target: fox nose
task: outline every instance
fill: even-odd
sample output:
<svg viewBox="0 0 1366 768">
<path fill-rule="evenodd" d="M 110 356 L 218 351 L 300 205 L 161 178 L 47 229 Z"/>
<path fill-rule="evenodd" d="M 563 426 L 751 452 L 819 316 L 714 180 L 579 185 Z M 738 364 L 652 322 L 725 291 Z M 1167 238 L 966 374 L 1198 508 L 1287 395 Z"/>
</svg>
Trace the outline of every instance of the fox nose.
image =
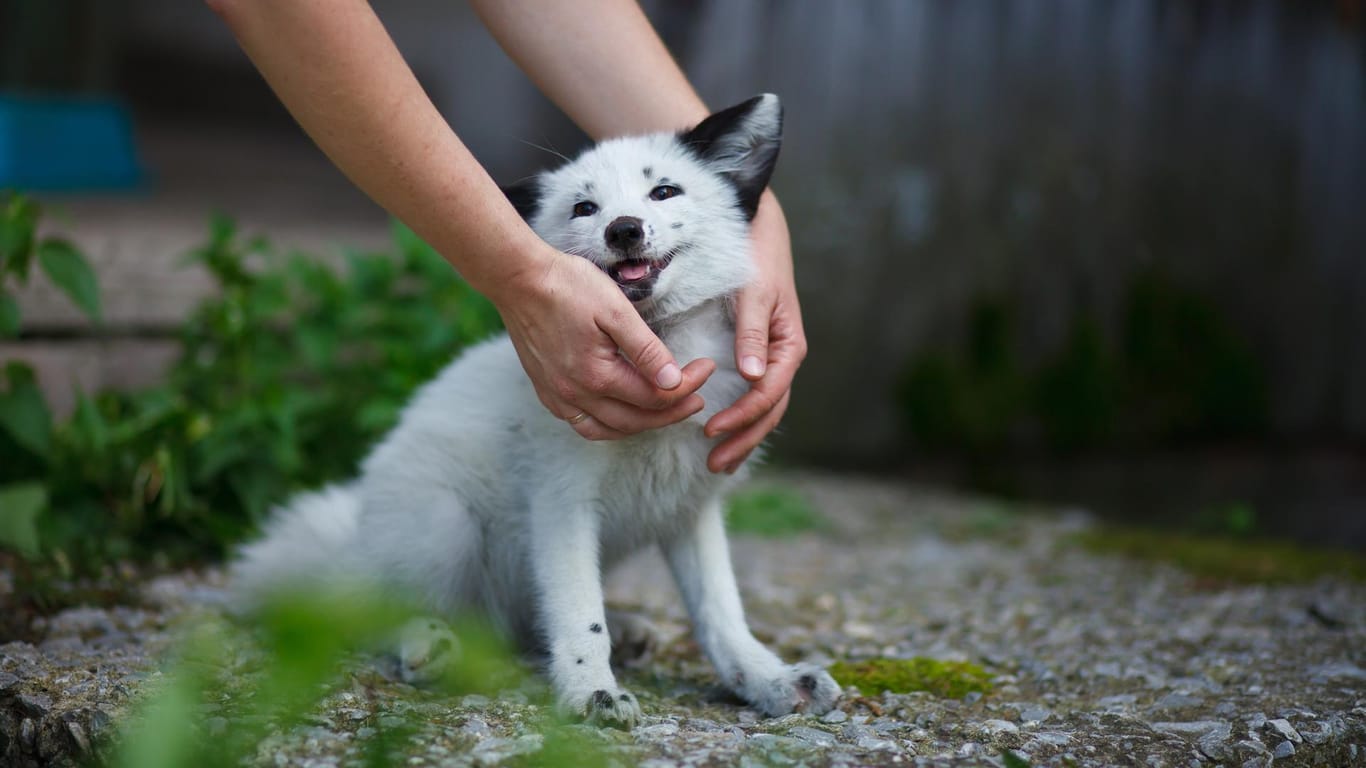
<svg viewBox="0 0 1366 768">
<path fill-rule="evenodd" d="M 634 217 L 622 216 L 612 221 L 606 228 L 605 237 L 608 247 L 614 250 L 625 252 L 638 247 L 644 238 L 644 234 L 641 220 Z"/>
</svg>

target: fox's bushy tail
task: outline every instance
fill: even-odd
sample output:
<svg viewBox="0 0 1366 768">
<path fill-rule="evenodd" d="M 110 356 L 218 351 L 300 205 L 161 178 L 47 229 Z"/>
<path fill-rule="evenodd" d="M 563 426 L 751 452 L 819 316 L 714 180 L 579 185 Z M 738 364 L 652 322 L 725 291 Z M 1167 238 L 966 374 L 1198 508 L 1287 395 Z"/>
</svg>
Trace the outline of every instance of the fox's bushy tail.
<svg viewBox="0 0 1366 768">
<path fill-rule="evenodd" d="M 354 564 L 352 552 L 360 509 L 360 499 L 353 486 L 339 485 L 295 497 L 285 506 L 274 511 L 261 538 L 242 547 L 230 570 L 234 595 L 247 606 L 277 590 L 327 585 L 347 576 L 348 564 Z"/>
</svg>

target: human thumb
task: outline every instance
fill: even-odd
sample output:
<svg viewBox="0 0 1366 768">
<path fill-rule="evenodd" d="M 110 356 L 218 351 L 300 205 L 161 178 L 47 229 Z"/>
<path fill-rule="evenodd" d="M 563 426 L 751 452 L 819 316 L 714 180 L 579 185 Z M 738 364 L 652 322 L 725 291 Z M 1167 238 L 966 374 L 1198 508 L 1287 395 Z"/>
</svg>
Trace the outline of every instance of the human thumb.
<svg viewBox="0 0 1366 768">
<path fill-rule="evenodd" d="M 765 371 L 768 358 L 769 328 L 772 317 L 772 307 L 747 292 L 742 292 L 736 301 L 736 341 L 735 348 L 737 368 L 744 377 L 752 381 L 762 378 Z"/>
<path fill-rule="evenodd" d="M 668 390 L 677 388 L 682 382 L 682 372 L 672 355 L 661 340 L 633 310 L 613 312 L 609 315 L 612 322 L 610 326 L 598 325 L 612 339 L 641 374 L 660 388 Z"/>
</svg>

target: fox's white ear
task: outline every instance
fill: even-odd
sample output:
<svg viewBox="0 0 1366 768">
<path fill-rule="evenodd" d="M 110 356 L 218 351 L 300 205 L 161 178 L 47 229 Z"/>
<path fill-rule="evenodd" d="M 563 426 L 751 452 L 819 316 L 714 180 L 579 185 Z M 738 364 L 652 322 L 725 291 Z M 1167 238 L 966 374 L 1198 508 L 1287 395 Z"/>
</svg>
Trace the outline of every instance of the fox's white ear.
<svg viewBox="0 0 1366 768">
<path fill-rule="evenodd" d="M 679 140 L 736 187 L 741 205 L 750 220 L 755 215 L 759 199 L 773 172 L 781 144 L 783 112 L 779 98 L 773 94 L 763 94 L 709 116 L 694 128 L 681 134 Z"/>
</svg>

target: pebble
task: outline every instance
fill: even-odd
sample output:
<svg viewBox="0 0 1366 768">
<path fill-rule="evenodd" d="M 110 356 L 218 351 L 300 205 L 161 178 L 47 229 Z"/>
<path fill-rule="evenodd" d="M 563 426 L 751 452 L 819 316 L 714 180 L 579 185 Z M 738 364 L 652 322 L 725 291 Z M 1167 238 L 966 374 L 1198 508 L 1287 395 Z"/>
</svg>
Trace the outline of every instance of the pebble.
<svg viewBox="0 0 1366 768">
<path fill-rule="evenodd" d="M 820 718 L 822 722 L 830 724 L 836 724 L 846 722 L 849 718 L 848 714 L 841 710 L 837 709 L 833 709 Z"/>
<path fill-rule="evenodd" d="M 1287 719 L 1280 718 L 1266 721 L 1265 727 L 1268 732 L 1273 733 L 1284 740 L 1298 744 L 1303 743 L 1303 738 L 1299 732 L 1291 725 Z"/>
<path fill-rule="evenodd" d="M 1008 720 L 995 719 L 984 721 L 980 729 L 989 736 L 994 737 L 1006 733 L 1014 734 L 1019 732 L 1018 726 Z"/>
<path fill-rule="evenodd" d="M 836 743 L 836 739 L 834 735 L 828 732 L 810 727 L 799 726 L 790 729 L 787 734 L 792 737 L 803 741 L 821 746 L 829 746 Z"/>
</svg>

